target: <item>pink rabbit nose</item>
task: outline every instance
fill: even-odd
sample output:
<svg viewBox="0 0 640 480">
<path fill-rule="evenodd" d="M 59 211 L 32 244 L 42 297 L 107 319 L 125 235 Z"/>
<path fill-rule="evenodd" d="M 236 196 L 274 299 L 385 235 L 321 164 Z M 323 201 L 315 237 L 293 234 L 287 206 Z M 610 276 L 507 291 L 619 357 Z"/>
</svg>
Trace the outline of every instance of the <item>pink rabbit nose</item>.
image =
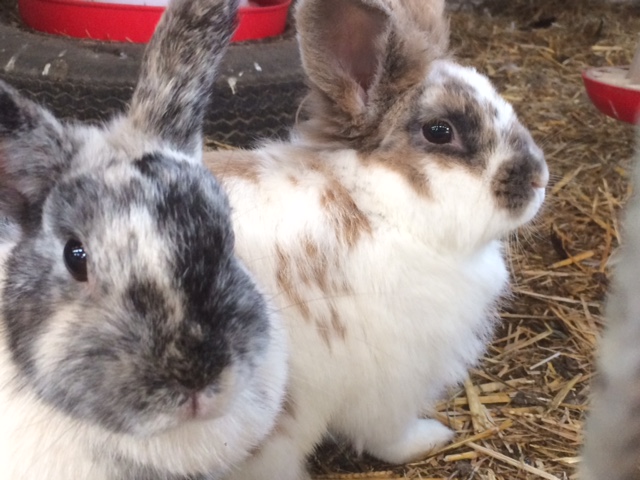
<svg viewBox="0 0 640 480">
<path fill-rule="evenodd" d="M 531 184 L 533 188 L 540 188 L 544 189 L 547 185 L 549 180 L 549 171 L 546 163 L 543 163 L 541 172 L 536 174 L 533 176 Z"/>
<path fill-rule="evenodd" d="M 533 188 L 545 188 L 546 184 L 546 182 L 542 180 L 543 179 L 539 176 L 535 176 L 537 177 L 533 179 L 531 184 Z"/>
<path fill-rule="evenodd" d="M 191 392 L 188 397 L 181 407 L 182 415 L 188 419 L 198 419 L 213 418 L 219 416 L 224 410 L 226 403 L 224 396 L 221 396 L 204 391 Z"/>
<path fill-rule="evenodd" d="M 221 375 L 217 382 L 204 388 L 192 388 L 184 391 L 185 396 L 178 410 L 178 414 L 181 418 L 189 420 L 200 419 L 209 419 L 219 417 L 225 414 L 229 409 L 233 399 L 242 387 L 242 382 L 239 383 L 236 372 L 231 369 L 226 369 Z"/>
</svg>

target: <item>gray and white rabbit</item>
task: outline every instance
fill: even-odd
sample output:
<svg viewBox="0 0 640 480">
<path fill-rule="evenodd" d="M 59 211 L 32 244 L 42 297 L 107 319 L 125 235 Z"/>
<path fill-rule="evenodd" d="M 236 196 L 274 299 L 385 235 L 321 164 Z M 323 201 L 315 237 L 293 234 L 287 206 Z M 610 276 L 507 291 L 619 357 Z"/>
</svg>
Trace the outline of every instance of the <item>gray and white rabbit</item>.
<svg viewBox="0 0 640 480">
<path fill-rule="evenodd" d="M 640 126 L 636 143 L 635 162 L 632 179 L 635 192 L 627 207 L 624 222 L 623 244 L 614 272 L 611 293 L 604 313 L 608 321 L 598 350 L 597 377 L 592 386 L 591 411 L 586 423 L 585 443 L 579 478 L 583 480 L 635 480 L 640 478 L 640 348 L 640 282 L 638 276 L 640 263 Z"/>
<path fill-rule="evenodd" d="M 140 79 L 128 113 L 99 128 L 62 122 L 0 81 L 0 479 L 5 480 L 215 480 L 246 457 L 272 429 L 283 398 L 286 373 L 286 350 L 284 329 L 241 262 L 236 258 L 227 197 L 202 162 L 201 123 L 215 72 L 235 26 L 236 0 L 174 0 L 169 6 L 144 56 Z"/>
<path fill-rule="evenodd" d="M 204 162 L 220 179 L 231 200 L 237 252 L 284 316 L 291 351 L 287 402 L 275 431 L 250 460 L 236 470 L 233 480 L 296 480 L 307 478 L 305 458 L 327 433 L 347 440 L 356 448 L 391 463 L 403 463 L 424 455 L 448 442 L 454 433 L 438 421 L 423 417 L 447 388 L 460 382 L 483 355 L 497 320 L 496 308 L 509 283 L 501 240 L 534 217 L 543 202 L 549 173 L 543 155 L 508 103 L 500 97 L 485 76 L 448 58 L 448 28 L 442 0 L 299 0 L 296 18 L 302 58 L 311 88 L 290 141 L 269 142 L 252 151 L 206 152 Z"/>
</svg>

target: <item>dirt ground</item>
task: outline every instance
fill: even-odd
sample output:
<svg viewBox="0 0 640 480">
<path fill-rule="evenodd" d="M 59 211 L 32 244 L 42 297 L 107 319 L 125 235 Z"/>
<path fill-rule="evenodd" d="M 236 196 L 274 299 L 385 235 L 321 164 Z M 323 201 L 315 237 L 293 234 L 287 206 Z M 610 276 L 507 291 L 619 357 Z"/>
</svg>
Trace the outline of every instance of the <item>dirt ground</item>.
<svg viewBox="0 0 640 480">
<path fill-rule="evenodd" d="M 475 9 L 462 9 L 452 13 L 453 44 L 460 60 L 488 74 L 517 111 L 545 151 L 552 177 L 545 209 L 533 226 L 511 240 L 509 252 L 514 279 L 513 297 L 503 306 L 503 324 L 481 367 L 472 373 L 471 380 L 440 405 L 440 420 L 453 426 L 458 433 L 455 443 L 441 453 L 417 463 L 398 468 L 354 456 L 347 448 L 332 444 L 321 448 L 312 464 L 319 478 L 350 479 L 464 479 L 501 480 L 574 478 L 593 370 L 593 354 L 603 322 L 602 309 L 619 240 L 619 214 L 630 194 L 628 178 L 634 128 L 604 117 L 589 103 L 579 73 L 588 66 L 629 64 L 640 32 L 640 5 L 583 1 L 528 0 L 497 0 Z"/>
</svg>

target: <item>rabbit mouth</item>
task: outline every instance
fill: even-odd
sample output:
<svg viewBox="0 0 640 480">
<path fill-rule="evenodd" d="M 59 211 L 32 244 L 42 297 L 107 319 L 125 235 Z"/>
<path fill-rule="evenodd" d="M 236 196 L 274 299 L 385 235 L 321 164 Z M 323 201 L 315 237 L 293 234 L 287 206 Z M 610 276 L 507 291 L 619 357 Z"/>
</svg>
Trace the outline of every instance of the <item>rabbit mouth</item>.
<svg viewBox="0 0 640 480">
<path fill-rule="evenodd" d="M 183 397 L 183 399 L 176 412 L 176 418 L 180 421 L 195 421 L 213 419 L 223 416 L 232 408 L 233 401 L 241 392 L 244 386 L 244 382 L 240 379 L 244 376 L 237 372 L 238 368 L 233 367 L 229 367 L 222 372 L 216 383 L 200 390 L 190 390 Z"/>
<path fill-rule="evenodd" d="M 533 219 L 539 211 L 542 206 L 544 202 L 546 192 L 544 187 L 533 187 L 533 193 L 531 199 L 523 210 L 522 214 L 520 216 L 520 225 L 527 223 Z"/>
<path fill-rule="evenodd" d="M 216 393 L 211 394 L 205 391 L 190 393 L 177 411 L 177 416 L 179 420 L 190 421 L 204 420 L 216 418 L 222 416 L 226 411 L 229 404 L 228 398 L 221 398 Z"/>
<path fill-rule="evenodd" d="M 130 412 L 132 421 L 123 429 L 136 436 L 149 437 L 180 428 L 188 424 L 218 419 L 228 414 L 233 409 L 234 403 L 242 393 L 247 383 L 246 377 L 251 375 L 246 369 L 239 365 L 231 365 L 223 370 L 213 383 L 201 388 L 188 387 L 172 382 L 161 390 L 165 392 L 158 392 L 155 405 L 149 403 L 148 410 L 144 411 Z"/>
<path fill-rule="evenodd" d="M 240 393 L 240 389 L 235 387 L 221 391 L 216 387 L 211 387 L 203 390 L 179 394 L 173 401 L 168 400 L 164 406 L 157 405 L 153 410 L 145 412 L 133 411 L 124 414 L 120 426 L 111 425 L 108 429 L 116 433 L 142 438 L 151 438 L 155 436 L 167 434 L 172 431 L 176 431 L 189 426 L 222 418 L 232 410 L 234 402 Z"/>
</svg>

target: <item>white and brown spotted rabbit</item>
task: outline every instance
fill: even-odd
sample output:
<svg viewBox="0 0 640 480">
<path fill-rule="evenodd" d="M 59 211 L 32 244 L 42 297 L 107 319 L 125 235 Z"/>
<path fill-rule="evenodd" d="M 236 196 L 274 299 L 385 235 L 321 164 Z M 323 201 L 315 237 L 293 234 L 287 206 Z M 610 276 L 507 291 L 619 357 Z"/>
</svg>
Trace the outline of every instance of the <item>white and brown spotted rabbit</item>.
<svg viewBox="0 0 640 480">
<path fill-rule="evenodd" d="M 422 456 L 449 441 L 454 433 L 436 420 L 422 417 L 447 388 L 461 381 L 484 353 L 496 322 L 496 306 L 509 284 L 501 239 L 532 219 L 543 202 L 549 173 L 542 153 L 511 109 L 484 76 L 447 58 L 448 30 L 441 0 L 300 0 L 296 13 L 302 57 L 311 89 L 290 142 L 270 142 L 253 151 L 205 153 L 205 162 L 220 178 L 231 200 L 237 251 L 264 290 L 273 297 L 285 319 L 291 350 L 287 405 L 273 434 L 250 461 L 236 469 L 234 480 L 298 480 L 306 478 L 305 458 L 328 432 L 349 441 L 355 448 L 392 463 L 402 463 Z"/>
<path fill-rule="evenodd" d="M 0 81 L 0 479 L 8 480 L 215 480 L 243 459 L 271 430 L 282 402 L 286 374 L 285 333 L 242 264 L 235 256 L 228 200 L 211 174 L 202 165 L 201 122 L 214 74 L 235 25 L 235 0 L 175 0 L 168 8 L 145 55 L 139 84 L 128 113 L 100 128 L 62 122 Z"/>
<path fill-rule="evenodd" d="M 640 345 L 640 284 L 637 277 L 640 267 L 640 189 L 640 127 L 638 127 L 633 183 L 635 193 L 627 208 L 624 223 L 624 243 L 615 268 L 612 292 L 607 302 L 606 315 L 608 322 L 599 348 L 598 375 L 593 385 L 593 395 L 590 415 L 586 424 L 585 444 L 579 480 L 637 480 L 640 476 Z"/>
</svg>

